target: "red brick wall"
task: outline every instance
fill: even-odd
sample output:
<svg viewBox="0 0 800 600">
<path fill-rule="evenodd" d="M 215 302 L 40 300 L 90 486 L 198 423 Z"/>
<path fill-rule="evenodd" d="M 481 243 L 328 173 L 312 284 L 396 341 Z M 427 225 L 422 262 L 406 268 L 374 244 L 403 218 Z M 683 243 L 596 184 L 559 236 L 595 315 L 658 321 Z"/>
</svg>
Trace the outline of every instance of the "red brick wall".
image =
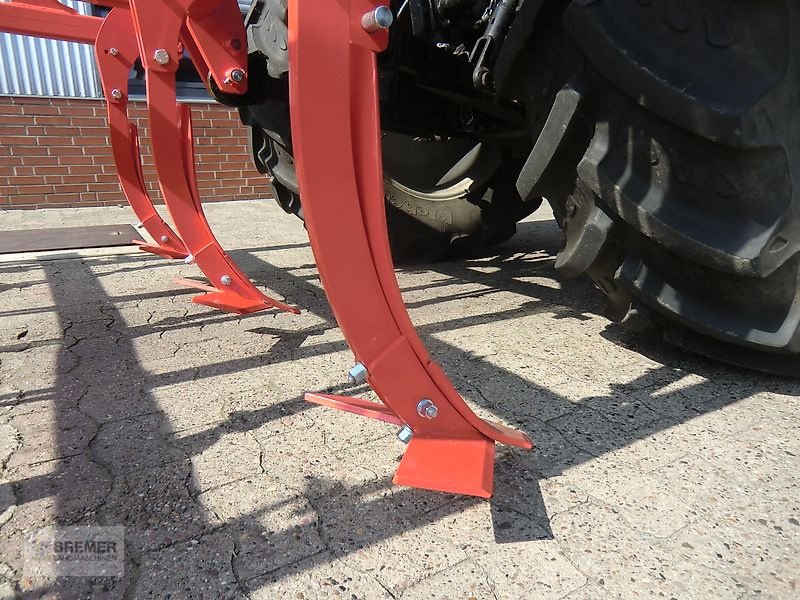
<svg viewBox="0 0 800 600">
<path fill-rule="evenodd" d="M 126 202 L 117 179 L 108 138 L 104 101 L 51 98 L 0 97 L 0 209 L 118 205 Z M 264 198 L 270 196 L 266 178 L 255 170 L 247 150 L 246 130 L 239 121 L 236 111 L 211 103 L 191 104 L 195 134 L 198 182 L 203 201 Z M 146 110 L 144 102 L 133 102 L 129 111 L 140 132 L 144 175 L 153 201 L 162 202 L 148 141 Z"/>
</svg>

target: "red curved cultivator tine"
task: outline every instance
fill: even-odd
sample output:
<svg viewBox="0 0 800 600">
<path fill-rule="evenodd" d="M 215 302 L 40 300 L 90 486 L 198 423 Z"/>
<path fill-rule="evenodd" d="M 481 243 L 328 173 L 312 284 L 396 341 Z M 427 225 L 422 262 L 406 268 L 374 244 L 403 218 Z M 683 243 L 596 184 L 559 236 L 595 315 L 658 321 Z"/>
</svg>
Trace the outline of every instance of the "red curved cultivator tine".
<svg viewBox="0 0 800 600">
<path fill-rule="evenodd" d="M 488 497 L 492 492 L 495 441 L 528 449 L 533 445 L 524 433 L 483 420 L 472 412 L 439 366 L 433 362 L 409 318 L 396 281 L 388 243 L 384 203 L 375 55 L 387 45 L 387 32 L 366 33 L 361 18 L 377 6 L 372 0 L 340 0 L 323 11 L 318 3 L 289 0 L 290 103 L 292 136 L 305 220 L 323 285 L 337 320 L 356 357 L 366 369 L 368 381 L 385 405 L 366 406 L 363 400 L 308 394 L 307 400 L 385 420 L 389 413 L 410 427 L 414 434 L 393 479 L 397 484 Z"/>
<path fill-rule="evenodd" d="M 182 242 L 159 217 L 146 191 L 141 173 L 138 143 L 135 126 L 129 124 L 127 116 L 127 83 L 130 69 L 138 54 L 129 12 L 124 8 L 115 8 L 106 19 L 83 15 L 55 0 L 21 0 L 11 3 L 0 3 L 0 30 L 94 45 L 104 92 L 107 103 L 111 145 L 121 185 L 128 202 L 142 225 L 158 243 L 152 244 L 141 242 L 140 248 L 166 257 L 183 258 L 188 254 Z"/>
<path fill-rule="evenodd" d="M 183 242 L 158 214 L 147 191 L 142 173 L 138 133 L 136 126 L 129 122 L 127 109 L 128 103 L 127 87 L 130 71 L 138 56 L 138 48 L 130 12 L 127 8 L 114 8 L 105 19 L 100 29 L 95 45 L 95 52 L 107 108 L 111 146 L 119 179 L 127 199 L 142 226 L 157 243 L 152 244 L 135 239 L 140 249 L 168 258 L 186 258 L 189 254 Z"/>
<path fill-rule="evenodd" d="M 211 286 L 187 280 L 175 281 L 209 292 L 193 298 L 194 302 L 241 314 L 272 308 L 298 313 L 297 309 L 267 296 L 257 289 L 224 251 L 214 236 L 203 212 L 195 181 L 190 109 L 176 104 L 175 73 L 178 65 L 180 36 L 185 27 L 223 93 L 243 93 L 246 89 L 246 46 L 243 22 L 236 3 L 204 0 L 178 0 L 168 3 L 158 0 L 132 0 L 131 4 L 140 55 L 146 71 L 147 97 L 153 155 L 163 196 L 176 227 L 195 262 L 211 282 Z"/>
</svg>

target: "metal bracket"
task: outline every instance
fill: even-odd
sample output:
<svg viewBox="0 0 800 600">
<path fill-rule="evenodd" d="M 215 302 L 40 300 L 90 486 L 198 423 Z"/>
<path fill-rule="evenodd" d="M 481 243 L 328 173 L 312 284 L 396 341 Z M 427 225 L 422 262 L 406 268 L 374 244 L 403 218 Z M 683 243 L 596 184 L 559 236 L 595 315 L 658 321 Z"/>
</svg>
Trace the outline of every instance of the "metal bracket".
<svg viewBox="0 0 800 600">
<path fill-rule="evenodd" d="M 473 85 L 478 89 L 491 89 L 493 85 L 491 68 L 513 20 L 516 14 L 518 0 L 499 0 L 490 18 L 485 32 L 476 42 L 469 56 L 469 61 L 476 66 L 473 72 Z"/>
<path fill-rule="evenodd" d="M 518 431 L 480 419 L 461 398 L 439 365 L 433 362 L 409 318 L 396 281 L 387 236 L 384 202 L 375 54 L 385 49 L 389 37 L 384 29 L 369 33 L 362 28 L 362 17 L 379 4 L 371 0 L 342 0 L 333 11 L 299 0 L 289 0 L 290 105 L 292 136 L 305 220 L 322 283 L 337 320 L 359 363 L 367 367 L 368 381 L 385 406 L 366 406 L 363 400 L 315 395 L 306 396 L 309 400 L 386 421 L 407 424 L 414 434 L 393 479 L 396 484 L 488 497 L 492 492 L 495 441 L 524 448 L 533 447 L 528 437 Z M 423 398 L 436 405 L 435 419 L 430 411 L 417 412 Z"/>
</svg>

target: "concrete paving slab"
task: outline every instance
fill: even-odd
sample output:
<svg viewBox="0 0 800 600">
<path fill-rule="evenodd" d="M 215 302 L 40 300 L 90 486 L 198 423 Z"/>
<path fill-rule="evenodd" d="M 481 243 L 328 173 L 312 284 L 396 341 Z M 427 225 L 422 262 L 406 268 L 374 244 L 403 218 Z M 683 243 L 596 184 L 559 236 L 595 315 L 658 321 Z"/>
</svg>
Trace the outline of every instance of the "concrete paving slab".
<svg viewBox="0 0 800 600">
<path fill-rule="evenodd" d="M 561 233 L 544 210 L 521 222 L 518 236 L 472 259 L 398 269 L 398 281 L 423 339 L 476 412 L 529 432 L 534 450 L 497 449 L 495 497 L 489 501 L 392 486 L 391 477 L 403 450 L 391 426 L 304 403 L 306 390 L 374 397 L 365 387 L 349 387 L 344 376 L 353 359 L 325 300 L 303 226 L 269 201 L 208 204 L 208 216 L 220 240 L 258 286 L 304 310 L 299 317 L 269 312 L 240 317 L 191 303 L 193 292 L 172 284 L 173 276 L 199 277 L 196 266 L 121 249 L 0 256 L 0 597 L 105 598 L 472 599 L 797 598 L 800 593 L 800 424 L 800 383 L 719 365 L 613 326 L 603 316 L 603 300 L 590 282 L 561 280 L 552 268 Z M 125 575 L 120 578 L 30 578 L 24 558 L 28 536 L 49 524 L 125 526 Z M 0 230 L 130 222 L 135 218 L 124 208 L 0 212 Z"/>
</svg>

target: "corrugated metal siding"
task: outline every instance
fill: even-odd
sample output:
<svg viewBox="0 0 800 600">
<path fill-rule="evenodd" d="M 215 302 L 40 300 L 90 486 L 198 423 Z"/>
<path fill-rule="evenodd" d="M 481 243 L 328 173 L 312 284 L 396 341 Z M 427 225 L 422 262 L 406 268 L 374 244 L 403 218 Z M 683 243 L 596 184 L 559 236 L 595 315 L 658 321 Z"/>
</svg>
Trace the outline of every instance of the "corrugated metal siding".
<svg viewBox="0 0 800 600">
<path fill-rule="evenodd" d="M 0 34 L 0 95 L 23 95 L 92 98 L 98 98 L 102 95 L 92 47 L 87 45 L 8 34 Z M 75 0 L 63 0 L 63 3 L 77 10 L 82 14 L 90 14 L 91 6 Z"/>
<path fill-rule="evenodd" d="M 92 46 L 85 44 L 79 44 L 10 34 L 0 33 L 0 95 L 21 95 L 90 98 L 101 98 L 102 94 Z M 91 5 L 75 0 L 60 0 L 65 4 L 75 9 L 82 14 L 91 14 Z M 251 0 L 238 0 L 238 4 L 243 14 L 248 10 Z"/>
</svg>

